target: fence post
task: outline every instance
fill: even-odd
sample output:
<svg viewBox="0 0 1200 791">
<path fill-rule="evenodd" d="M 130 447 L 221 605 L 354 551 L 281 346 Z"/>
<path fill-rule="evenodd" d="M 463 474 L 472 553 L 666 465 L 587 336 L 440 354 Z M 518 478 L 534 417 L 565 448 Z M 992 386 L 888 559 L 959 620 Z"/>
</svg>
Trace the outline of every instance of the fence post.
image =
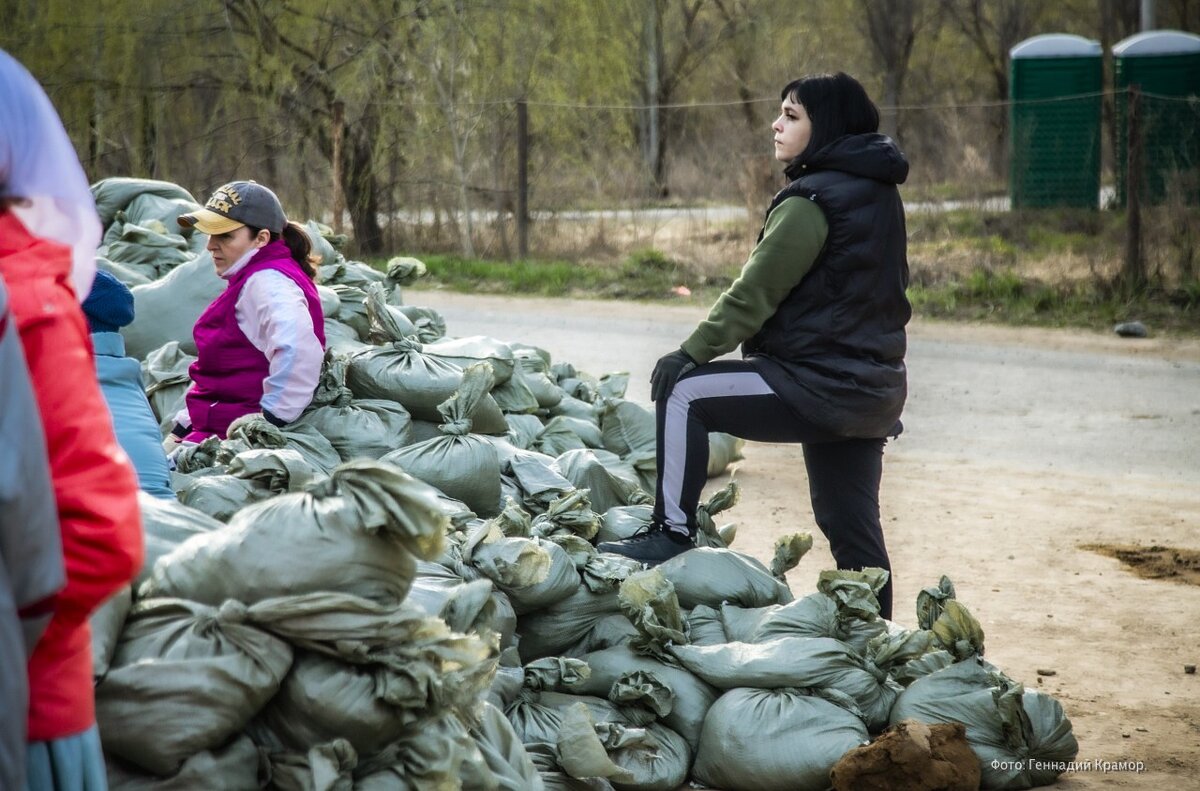
<svg viewBox="0 0 1200 791">
<path fill-rule="evenodd" d="M 332 102 L 332 176 L 333 220 L 332 227 L 335 234 L 341 234 L 343 229 L 344 197 L 342 186 L 343 171 L 342 164 L 342 150 L 344 123 L 344 103 L 339 100 Z"/>
<path fill-rule="evenodd" d="M 1140 205 L 1143 147 L 1141 124 L 1140 91 L 1137 85 L 1131 85 L 1128 89 L 1126 188 L 1126 245 L 1124 266 L 1122 274 L 1123 285 L 1132 290 L 1137 290 L 1145 286 L 1146 276 L 1142 254 Z"/>
<path fill-rule="evenodd" d="M 527 102 L 521 98 L 517 103 L 517 160 L 518 178 L 517 201 L 518 254 L 521 259 L 528 258 L 529 252 L 528 171 L 528 150 L 529 146 Z"/>
</svg>

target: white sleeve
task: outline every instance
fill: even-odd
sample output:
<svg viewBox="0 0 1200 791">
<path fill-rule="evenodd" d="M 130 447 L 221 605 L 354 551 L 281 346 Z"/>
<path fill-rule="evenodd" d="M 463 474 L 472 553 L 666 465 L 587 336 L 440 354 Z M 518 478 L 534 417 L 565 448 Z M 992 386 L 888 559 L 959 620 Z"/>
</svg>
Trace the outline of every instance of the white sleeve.
<svg viewBox="0 0 1200 791">
<path fill-rule="evenodd" d="M 324 351 L 315 333 L 313 323 L 303 291 L 288 276 L 273 270 L 263 270 L 250 276 L 243 287 L 235 308 L 235 316 L 239 327 L 253 345 L 265 354 L 269 361 L 269 374 L 264 383 L 261 407 L 284 421 L 294 421 L 310 403 L 319 380 Z"/>
</svg>

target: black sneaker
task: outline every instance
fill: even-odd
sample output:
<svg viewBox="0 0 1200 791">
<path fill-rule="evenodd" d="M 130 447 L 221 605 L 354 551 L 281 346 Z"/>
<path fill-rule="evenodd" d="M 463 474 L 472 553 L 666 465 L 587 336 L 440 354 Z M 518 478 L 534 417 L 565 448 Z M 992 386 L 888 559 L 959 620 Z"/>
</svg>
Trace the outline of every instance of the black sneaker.
<svg viewBox="0 0 1200 791">
<path fill-rule="evenodd" d="M 621 555 L 639 561 L 649 566 L 655 566 L 695 547 L 694 539 L 689 535 L 674 531 L 656 523 L 652 523 L 626 539 L 598 544 L 596 550 Z"/>
</svg>

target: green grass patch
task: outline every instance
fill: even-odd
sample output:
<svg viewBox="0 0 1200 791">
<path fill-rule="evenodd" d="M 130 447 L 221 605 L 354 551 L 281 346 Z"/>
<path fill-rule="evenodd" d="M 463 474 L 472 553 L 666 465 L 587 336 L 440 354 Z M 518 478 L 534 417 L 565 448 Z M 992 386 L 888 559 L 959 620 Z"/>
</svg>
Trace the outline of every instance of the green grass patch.
<svg viewBox="0 0 1200 791">
<path fill-rule="evenodd" d="M 633 252 L 627 259 L 615 264 L 530 259 L 513 261 L 469 259 L 453 255 L 420 255 L 429 273 L 418 283 L 422 287 L 438 287 L 461 292 L 504 293 L 516 295 L 629 299 L 669 299 L 674 297 L 672 289 L 689 281 L 690 276 L 685 269 L 661 252 L 652 248 Z M 384 267 L 386 258 L 370 262 L 377 268 Z M 716 296 L 710 290 L 703 295 Z"/>
<path fill-rule="evenodd" d="M 1124 244 L 1125 220 L 1119 213 L 1077 209 L 1055 209 L 1006 212 L 985 212 L 974 209 L 959 209 L 938 213 L 917 213 L 907 218 L 910 244 L 932 244 L 948 242 L 1000 257 L 1010 257 L 1018 255 L 1036 257 L 1068 254 L 1087 255 Z"/>
<path fill-rule="evenodd" d="M 1200 280 L 1189 274 L 1180 285 L 1165 286 L 1166 278 L 1151 278 L 1154 286 L 1129 294 L 1097 274 L 1110 266 L 1124 244 L 1124 219 L 1119 213 L 1072 209 L 1011 212 L 984 212 L 966 209 L 936 213 L 918 213 L 908 218 L 909 256 L 914 277 L 908 293 L 916 314 L 937 318 L 1107 330 L 1120 321 L 1141 320 L 1155 333 L 1200 336 Z M 510 261 L 473 259 L 441 254 L 419 255 L 429 270 L 418 286 L 470 292 L 552 297 L 608 298 L 710 305 L 733 280 L 737 268 L 703 275 L 654 247 L 626 252 L 625 257 L 603 261 L 529 260 Z M 1179 253 L 1163 247 L 1156 255 L 1156 261 Z M 1146 237 L 1162 248 L 1161 234 Z M 384 258 L 371 262 L 383 269 Z"/>
<path fill-rule="evenodd" d="M 1173 290 L 1151 289 L 1128 295 L 1103 284 L 1066 284 L 1054 286 L 1022 278 L 1011 271 L 996 272 L 979 270 L 960 280 L 930 285 L 912 285 L 907 292 L 915 314 L 934 318 L 991 322 L 1019 325 L 1086 328 L 1105 331 L 1120 322 L 1137 320 L 1145 323 L 1154 334 L 1200 335 L 1200 282 Z"/>
</svg>

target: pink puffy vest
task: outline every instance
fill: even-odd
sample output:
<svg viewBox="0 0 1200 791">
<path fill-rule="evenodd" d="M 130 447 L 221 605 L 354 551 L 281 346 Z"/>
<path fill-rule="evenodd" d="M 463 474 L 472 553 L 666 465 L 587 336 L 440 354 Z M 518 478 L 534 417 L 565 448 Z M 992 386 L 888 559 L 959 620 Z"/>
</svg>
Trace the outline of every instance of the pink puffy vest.
<svg viewBox="0 0 1200 791">
<path fill-rule="evenodd" d="M 280 239 L 266 245 L 239 271 L 230 278 L 226 291 L 216 298 L 200 316 L 193 328 L 193 335 L 199 358 L 188 368 L 193 384 L 185 398 L 192 425 L 187 441 L 197 441 L 214 434 L 224 439 L 228 426 L 238 417 L 260 411 L 264 381 L 270 373 L 268 358 L 252 344 L 238 326 L 235 313 L 238 297 L 247 280 L 258 271 L 272 269 L 285 275 L 299 286 L 304 294 L 317 338 L 325 346 L 324 320 L 318 293 L 314 284 L 292 258 L 286 244 Z"/>
</svg>

